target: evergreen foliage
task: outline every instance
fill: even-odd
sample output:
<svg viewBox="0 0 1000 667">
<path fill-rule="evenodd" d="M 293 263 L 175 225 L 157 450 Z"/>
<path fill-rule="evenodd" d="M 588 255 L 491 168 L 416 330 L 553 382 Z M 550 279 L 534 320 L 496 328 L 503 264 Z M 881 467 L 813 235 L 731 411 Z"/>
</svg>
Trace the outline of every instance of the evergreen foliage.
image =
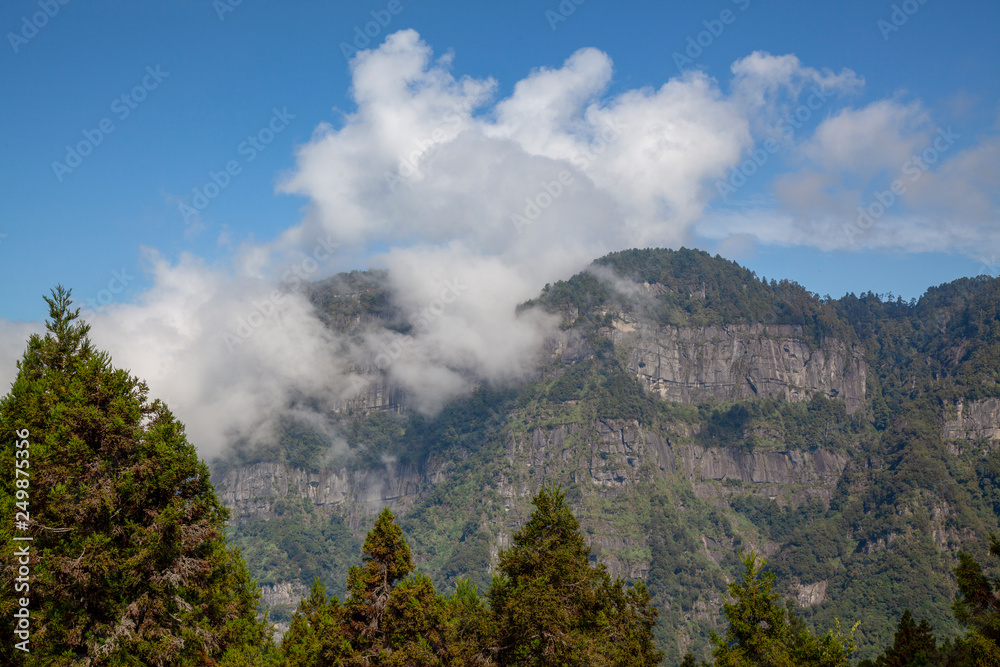
<svg viewBox="0 0 1000 667">
<path fill-rule="evenodd" d="M 325 587 L 317 580 L 309 597 L 302 601 L 283 640 L 279 664 L 289 667 L 320 665 L 618 665 L 657 665 L 662 655 L 656 651 L 652 637 L 656 614 L 643 585 L 627 589 L 621 581 L 612 581 L 603 566 L 590 567 L 588 550 L 560 491 L 545 488 L 535 497 L 536 512 L 515 538 L 515 545 L 501 555 L 501 573 L 496 577 L 486 600 L 479 596 L 476 587 L 460 580 L 452 597 L 439 596 L 426 574 L 414 573 L 409 547 L 388 508 L 382 511 L 364 542 L 362 565 L 352 567 L 348 582 L 349 596 L 342 606 L 336 598 L 326 599 Z"/>
<path fill-rule="evenodd" d="M 0 510 L 6 519 L 0 526 L 0 564 L 3 579 L 0 614 L 9 620 L 16 604 L 13 581 L 17 562 L 11 522 L 20 501 L 30 516 L 30 590 L 20 594 L 30 599 L 31 653 L 15 651 L 9 636 L 0 645 L 0 663 L 14 665 L 151 665 L 258 664 L 270 650 L 264 624 L 254 616 L 259 593 L 238 552 L 227 548 L 222 530 L 228 513 L 215 496 L 208 471 L 185 436 L 183 427 L 161 401 L 149 399 L 147 386 L 126 371 L 114 368 L 108 355 L 91 345 L 88 325 L 78 320 L 79 309 L 71 309 L 70 292 L 58 286 L 51 295 L 45 336 L 32 335 L 10 392 L 0 400 L 0 458 L 4 472 L 0 484 Z M 30 451 L 26 494 L 16 495 L 14 465 L 18 451 Z M 29 430 L 29 448 L 15 450 L 16 432 Z"/>
<path fill-rule="evenodd" d="M 555 488 L 543 488 L 533 499 L 535 510 L 528 522 L 514 537 L 514 544 L 500 555 L 498 574 L 489 593 L 490 607 L 496 623 L 496 662 L 503 665 L 588 665 L 593 664 L 656 665 L 662 656 L 654 647 L 652 632 L 656 614 L 644 585 L 639 584 L 626 590 L 622 580 L 612 581 L 603 564 L 591 568 L 589 560 L 590 552 L 579 530 L 579 524 L 565 502 L 565 493 Z"/>
<path fill-rule="evenodd" d="M 730 583 L 728 589 L 733 601 L 723 605 L 723 612 L 729 623 L 725 637 L 713 635 L 715 664 L 719 667 L 792 667 L 802 666 L 833 667 L 848 667 L 848 658 L 855 648 L 853 641 L 854 628 L 846 638 L 839 627 L 820 638 L 814 637 L 797 617 L 789 615 L 785 608 L 777 604 L 781 596 L 773 591 L 775 576 L 773 572 L 764 571 L 765 562 L 752 552 L 743 556 L 743 563 L 746 569 L 742 581 Z"/>
</svg>

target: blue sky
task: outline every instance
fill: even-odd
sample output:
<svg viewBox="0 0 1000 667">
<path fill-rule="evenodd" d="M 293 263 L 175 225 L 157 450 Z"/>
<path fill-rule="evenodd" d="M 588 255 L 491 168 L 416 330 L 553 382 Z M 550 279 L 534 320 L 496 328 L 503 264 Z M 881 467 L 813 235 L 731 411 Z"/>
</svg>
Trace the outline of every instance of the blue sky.
<svg viewBox="0 0 1000 667">
<path fill-rule="evenodd" d="M 998 273 L 997 194 L 1000 187 L 1000 4 L 975 0 L 813 3 L 755 0 L 696 2 L 437 2 L 406 0 L 344 3 L 261 0 L 179 0 L 140 4 L 115 0 L 9 0 L 0 11 L 0 85 L 7 93 L 0 146 L 0 353 L 6 378 L 29 330 L 47 314 L 41 297 L 59 282 L 70 287 L 115 354 L 178 393 L 188 386 L 167 376 L 198 338 L 215 341 L 198 352 L 211 359 L 270 288 L 289 288 L 292 268 L 310 280 L 351 268 L 388 267 L 398 275 L 397 298 L 417 312 L 446 280 L 464 280 L 480 304 L 449 324 L 486 377 L 505 364 L 470 351 L 475 345 L 496 348 L 484 331 L 506 331 L 483 304 L 528 298 L 545 282 L 567 276 L 604 252 L 634 246 L 697 246 L 736 260 L 768 278 L 792 278 L 820 295 L 870 290 L 916 298 L 928 287 L 963 276 Z M 332 260 L 309 258 L 323 244 L 337 248 Z"/>
<path fill-rule="evenodd" d="M 210 2 L 178 1 L 139 6 L 125 2 L 68 2 L 15 53 L 9 33 L 22 33 L 24 19 L 42 10 L 36 1 L 4 2 L 0 23 L 5 35 L 0 83 L 9 96 L 3 119 L 0 249 L 0 317 L 35 320 L 45 315 L 41 295 L 58 281 L 73 287 L 77 296 L 96 295 L 121 269 L 136 277 L 116 299 L 135 299 L 148 287 L 140 247 L 153 247 L 171 259 L 188 250 L 212 262 L 226 262 L 241 240 L 268 241 L 299 221 L 305 198 L 274 192 L 279 175 L 295 167 L 294 151 L 320 122 L 338 123 L 339 111 L 352 111 L 350 72 L 340 49 L 386 2 L 335 3 L 247 0 L 225 12 Z M 864 90 L 847 101 L 855 105 L 886 98 L 923 104 L 939 123 L 962 127 L 962 144 L 971 145 L 979 135 L 996 132 L 1000 86 L 1000 45 L 991 33 L 1000 17 L 997 3 L 925 1 L 886 41 L 876 22 L 891 19 L 893 3 L 709 2 L 583 2 L 553 30 L 544 11 L 558 11 L 558 2 L 457 3 L 400 1 L 402 11 L 372 39 L 373 47 L 392 31 L 412 27 L 438 53 L 453 51 L 455 74 L 497 79 L 499 99 L 535 67 L 557 67 L 579 47 L 594 46 L 614 61 L 614 77 L 607 93 L 662 84 L 679 73 L 672 57 L 727 8 L 736 16 L 693 63 L 726 85 L 730 64 L 756 50 L 795 55 L 808 67 L 852 70 L 864 78 Z M 865 251 L 828 253 L 804 247 L 762 247 L 728 254 L 764 275 L 793 277 L 820 294 L 871 289 L 916 297 L 930 284 L 980 272 L 982 262 L 959 251 L 925 253 Z M 204 211 L 201 233 L 192 233 L 171 197 L 185 197 L 238 154 L 238 144 L 265 125 L 273 108 L 288 109 L 296 118 Z M 116 126 L 78 167 L 58 180 L 51 165 L 106 117 Z M 111 102 L 141 83 L 147 65 L 170 73 L 124 120 L 111 111 Z M 758 177 L 740 196 L 767 196 L 768 182 Z M 217 242 L 224 229 L 232 245 Z"/>
</svg>

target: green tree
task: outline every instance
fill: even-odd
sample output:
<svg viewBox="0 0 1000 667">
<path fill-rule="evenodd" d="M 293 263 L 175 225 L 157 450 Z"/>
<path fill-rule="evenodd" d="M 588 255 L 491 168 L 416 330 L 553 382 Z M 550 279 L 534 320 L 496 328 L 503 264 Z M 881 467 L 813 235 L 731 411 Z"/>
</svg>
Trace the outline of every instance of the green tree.
<svg viewBox="0 0 1000 667">
<path fill-rule="evenodd" d="M 391 511 L 386 507 L 379 515 L 364 543 L 362 565 L 352 567 L 348 576 L 349 598 L 345 605 L 345 615 L 349 625 L 352 642 L 361 655 L 367 658 L 377 657 L 383 650 L 390 649 L 383 621 L 389 606 L 390 596 L 396 583 L 413 571 L 411 552 Z"/>
<path fill-rule="evenodd" d="M 324 585 L 316 581 L 308 599 L 302 601 L 282 644 L 282 664 L 291 667 L 316 667 L 329 665 L 430 666 L 445 664 L 468 664 L 461 662 L 450 663 L 448 649 L 449 609 L 427 576 L 419 573 L 409 576 L 413 571 L 411 552 L 391 511 L 387 507 L 379 515 L 364 541 L 362 565 L 351 568 L 348 578 L 349 597 L 342 607 L 335 597 L 327 601 Z M 464 655 L 459 646 L 458 655 Z"/>
<path fill-rule="evenodd" d="M 968 656 L 975 664 L 1000 664 L 1000 600 L 998 593 L 1000 589 L 1000 582 L 991 581 L 984 574 L 980 565 L 970 554 L 963 552 L 959 554 L 959 563 L 954 569 L 959 593 L 953 605 L 953 610 L 956 620 L 969 631 L 960 642 L 961 652 Z M 989 555 L 1000 556 L 1000 540 L 992 533 L 989 537 Z"/>
<path fill-rule="evenodd" d="M 71 292 L 57 286 L 50 299 L 46 335 L 31 335 L 11 391 L 0 402 L 0 459 L 3 471 L 0 481 L 0 513 L 12 520 L 16 510 L 31 514 L 26 534 L 30 536 L 30 590 L 20 594 L 30 599 L 31 654 L 14 651 L 9 638 L 0 644 L 0 663 L 34 665 L 154 665 L 253 664 L 263 660 L 271 644 L 264 625 L 255 617 L 259 593 L 238 552 L 227 548 L 222 531 L 228 513 L 215 496 L 208 470 L 185 435 L 183 427 L 160 400 L 149 400 L 147 385 L 127 372 L 113 367 L 109 355 L 94 349 L 89 338 L 89 326 L 78 320 L 80 309 L 71 309 Z M 0 565 L 3 575 L 0 614 L 9 619 L 17 602 L 14 595 L 15 557 L 11 520 L 0 523 Z M 29 473 L 27 488 L 15 488 L 15 461 Z"/>
<path fill-rule="evenodd" d="M 763 570 L 767 562 L 753 552 L 741 556 L 746 569 L 742 582 L 731 582 L 727 590 L 734 601 L 723 604 L 723 612 L 730 624 L 724 637 L 713 633 L 714 655 L 717 667 L 788 667 L 809 665 L 819 667 L 847 667 L 849 654 L 854 650 L 853 638 L 854 628 L 848 636 L 844 636 L 838 623 L 837 628 L 818 638 L 811 633 L 797 616 L 790 617 L 785 608 L 778 605 L 779 595 L 773 591 L 775 576 L 773 572 Z"/>
<path fill-rule="evenodd" d="M 657 665 L 663 656 L 655 647 L 652 632 L 656 614 L 644 585 L 627 588 L 621 580 L 612 581 L 604 565 L 589 566 L 590 552 L 561 490 L 543 488 L 533 500 L 535 510 L 526 524 L 514 536 L 514 544 L 500 554 L 498 571 L 488 595 L 496 629 L 494 650 L 496 663 L 505 665 Z"/>
<path fill-rule="evenodd" d="M 698 667 L 695 657 L 688 651 L 683 657 L 680 667 Z"/>
<path fill-rule="evenodd" d="M 893 645 L 889 648 L 873 662 L 869 660 L 863 661 L 858 667 L 916 667 L 937 664 L 938 651 L 936 641 L 933 635 L 931 627 L 925 619 L 921 619 L 919 625 L 914 621 L 909 609 L 905 609 L 894 637 Z"/>
<path fill-rule="evenodd" d="M 775 579 L 774 572 L 762 573 L 765 562 L 755 553 L 751 552 L 741 557 L 746 569 L 742 582 L 729 583 L 728 592 L 734 601 L 723 604 L 723 611 L 729 623 L 725 638 L 714 634 L 712 640 L 716 646 L 713 654 L 719 667 L 741 667 L 745 666 L 794 667 L 789 645 L 790 633 L 785 609 L 777 604 L 779 596 L 772 591 Z"/>
<path fill-rule="evenodd" d="M 487 647 L 493 634 L 492 618 L 486 602 L 478 593 L 477 587 L 463 578 L 456 582 L 456 590 L 446 601 L 448 618 L 447 637 L 449 664 L 458 667 L 489 664 Z"/>
<path fill-rule="evenodd" d="M 316 578 L 308 597 L 301 601 L 289 627 L 282 639 L 280 666 L 285 667 L 324 667 L 348 664 L 353 652 L 347 639 L 343 619 L 343 611 L 336 596 L 327 598 L 325 585 Z"/>
</svg>

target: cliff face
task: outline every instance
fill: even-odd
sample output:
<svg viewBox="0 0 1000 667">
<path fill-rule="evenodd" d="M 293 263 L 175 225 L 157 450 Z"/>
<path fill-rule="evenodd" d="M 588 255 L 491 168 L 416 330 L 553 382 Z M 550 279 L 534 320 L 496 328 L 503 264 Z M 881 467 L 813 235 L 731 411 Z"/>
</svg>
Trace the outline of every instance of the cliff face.
<svg viewBox="0 0 1000 667">
<path fill-rule="evenodd" d="M 315 473 L 273 462 L 258 463 L 231 469 L 215 480 L 220 499 L 231 511 L 232 521 L 259 518 L 268 519 L 273 518 L 272 508 L 275 501 L 290 494 L 311 500 L 317 508 L 326 513 L 336 511 L 349 518 L 376 514 L 388 505 L 397 513 L 405 513 L 415 502 L 420 491 L 443 477 L 447 466 L 435 460 L 427 460 L 420 465 L 410 464 L 385 463 L 381 468 L 363 469 L 338 468 Z"/>
<path fill-rule="evenodd" d="M 503 464 L 494 481 L 505 517 L 491 525 L 491 549 L 494 561 L 499 550 L 510 545 L 513 533 L 527 517 L 528 501 L 545 483 L 564 478 L 584 485 L 584 497 L 615 499 L 629 497 L 640 484 L 658 480 L 675 483 L 682 479 L 690 483 L 697 497 L 724 508 L 732 496 L 752 494 L 795 506 L 812 497 L 827 503 L 848 458 L 845 454 L 821 449 L 744 451 L 731 448 L 698 446 L 686 434 L 673 437 L 628 421 L 598 420 L 588 423 L 575 423 L 508 433 Z M 365 520 L 387 506 L 403 517 L 435 485 L 449 478 L 451 462 L 434 456 L 423 461 L 404 465 L 388 463 L 379 469 L 357 470 L 342 468 L 313 473 L 276 463 L 260 463 L 232 469 L 215 481 L 221 500 L 232 510 L 232 520 L 273 519 L 275 502 L 288 495 L 309 499 L 319 511 L 343 515 L 356 531 Z M 645 536 L 633 526 L 626 530 L 611 517 L 582 517 L 589 543 L 614 576 L 647 577 L 650 563 Z M 713 561 L 723 550 L 719 535 L 701 536 Z"/>
<path fill-rule="evenodd" d="M 673 438 L 631 422 L 600 420 L 587 424 L 576 423 L 547 428 L 538 428 L 510 436 L 505 451 L 508 473 L 497 483 L 505 511 L 512 513 L 497 535 L 498 547 L 508 546 L 512 530 L 525 518 L 516 511 L 545 484 L 557 478 L 585 484 L 584 496 L 620 498 L 636 493 L 637 485 L 656 480 L 676 483 L 680 478 L 689 482 L 696 496 L 718 507 L 727 507 L 732 495 L 754 495 L 776 500 L 779 504 L 797 506 L 808 499 L 816 499 L 827 505 L 849 457 L 844 453 L 822 449 L 749 451 L 720 447 L 705 447 L 692 443 L 688 436 Z M 588 541 L 614 576 L 646 577 L 650 566 L 645 535 L 622 530 L 620 526 L 595 517 L 580 519 L 588 535 Z M 718 536 L 701 535 L 711 559 L 724 550 Z M 765 552 L 769 545 L 758 545 Z"/>
<path fill-rule="evenodd" d="M 850 458 L 845 453 L 821 449 L 803 450 L 772 450 L 750 451 L 728 448 L 687 445 L 679 448 L 678 455 L 682 470 L 690 481 L 697 496 L 719 507 L 727 507 L 733 496 L 749 493 L 774 500 L 780 505 L 798 506 L 810 499 L 815 499 L 828 506 L 839 478 Z"/>
<path fill-rule="evenodd" d="M 989 398 L 972 401 L 967 404 L 960 400 L 956 405 L 956 417 L 945 422 L 943 429 L 943 438 L 957 440 L 979 440 L 1000 441 L 1000 399 L 994 398 Z"/>
<path fill-rule="evenodd" d="M 404 411 L 406 404 L 404 392 L 398 387 L 390 383 L 385 375 L 379 373 L 373 368 L 362 371 L 351 377 L 352 393 L 352 398 L 334 403 L 335 412 L 343 413 L 354 411 L 365 413 L 376 410 L 398 413 Z"/>
<path fill-rule="evenodd" d="M 698 328 L 656 327 L 634 319 L 616 320 L 613 337 L 616 347 L 623 346 L 630 350 L 626 366 L 648 389 L 666 400 L 688 403 L 696 403 L 712 398 L 719 400 L 736 400 L 752 398 L 779 398 L 789 401 L 807 400 L 813 393 L 819 391 L 844 401 L 850 413 L 864 406 L 867 371 L 862 353 L 838 340 L 827 339 L 817 348 L 804 341 L 800 327 L 780 325 L 711 326 Z"/>
</svg>

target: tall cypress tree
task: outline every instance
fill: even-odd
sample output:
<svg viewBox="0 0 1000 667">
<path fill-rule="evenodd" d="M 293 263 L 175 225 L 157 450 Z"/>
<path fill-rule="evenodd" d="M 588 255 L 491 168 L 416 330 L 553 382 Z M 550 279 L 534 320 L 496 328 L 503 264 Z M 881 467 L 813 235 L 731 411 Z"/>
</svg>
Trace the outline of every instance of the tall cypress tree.
<svg viewBox="0 0 1000 667">
<path fill-rule="evenodd" d="M 78 320 L 79 309 L 71 309 L 70 291 L 57 287 L 48 301 L 47 334 L 30 338 L 12 389 L 0 402 L 0 578 L 0 615 L 8 619 L 18 603 L 13 588 L 16 569 L 14 536 L 30 536 L 30 591 L 16 594 L 30 599 L 30 654 L 13 649 L 11 641 L 0 642 L 0 663 L 32 665 L 156 665 L 253 664 L 261 659 L 270 641 L 255 612 L 259 593 L 238 552 L 227 548 L 222 530 L 228 513 L 215 496 L 207 468 L 185 436 L 184 429 L 162 402 L 149 399 L 147 385 L 124 370 L 114 368 L 108 355 L 92 347 L 88 325 Z M 28 431 L 28 496 L 17 499 L 15 481 L 15 433 Z M 25 530 L 11 530 L 17 502 L 26 502 L 30 517 Z"/>
<path fill-rule="evenodd" d="M 766 564 L 755 552 L 741 556 L 746 569 L 742 582 L 729 583 L 728 592 L 733 601 L 723 605 L 723 612 L 730 624 L 724 637 L 712 633 L 716 667 L 847 667 L 849 656 L 854 650 L 853 636 L 858 624 L 845 637 L 839 624 L 821 637 L 813 636 L 797 616 L 789 617 L 789 611 L 777 604 L 780 596 L 773 591 L 775 576 L 773 572 L 763 570 Z"/>
<path fill-rule="evenodd" d="M 590 552 L 561 490 L 543 488 L 534 499 L 535 510 L 526 524 L 514 537 L 514 545 L 501 553 L 497 576 L 490 590 L 489 599 L 496 626 L 495 654 L 497 665 L 656 665 L 663 656 L 655 648 L 652 632 L 656 614 L 643 584 L 627 590 L 621 579 L 612 581 L 603 563 L 593 568 L 589 562 Z"/>
<path fill-rule="evenodd" d="M 462 630 L 475 630 L 475 604 L 467 600 L 457 600 L 449 606 L 438 594 L 428 576 L 413 572 L 411 552 L 390 509 L 386 507 L 378 516 L 364 543 L 362 565 L 351 567 L 348 579 L 349 597 L 342 606 L 335 597 L 327 601 L 323 585 L 317 581 L 309 598 L 302 601 L 282 642 L 280 664 L 284 667 L 315 667 L 330 665 L 342 665 L 354 667 L 410 667 L 471 664 L 465 661 L 480 648 L 466 645 L 457 634 Z"/>
</svg>

